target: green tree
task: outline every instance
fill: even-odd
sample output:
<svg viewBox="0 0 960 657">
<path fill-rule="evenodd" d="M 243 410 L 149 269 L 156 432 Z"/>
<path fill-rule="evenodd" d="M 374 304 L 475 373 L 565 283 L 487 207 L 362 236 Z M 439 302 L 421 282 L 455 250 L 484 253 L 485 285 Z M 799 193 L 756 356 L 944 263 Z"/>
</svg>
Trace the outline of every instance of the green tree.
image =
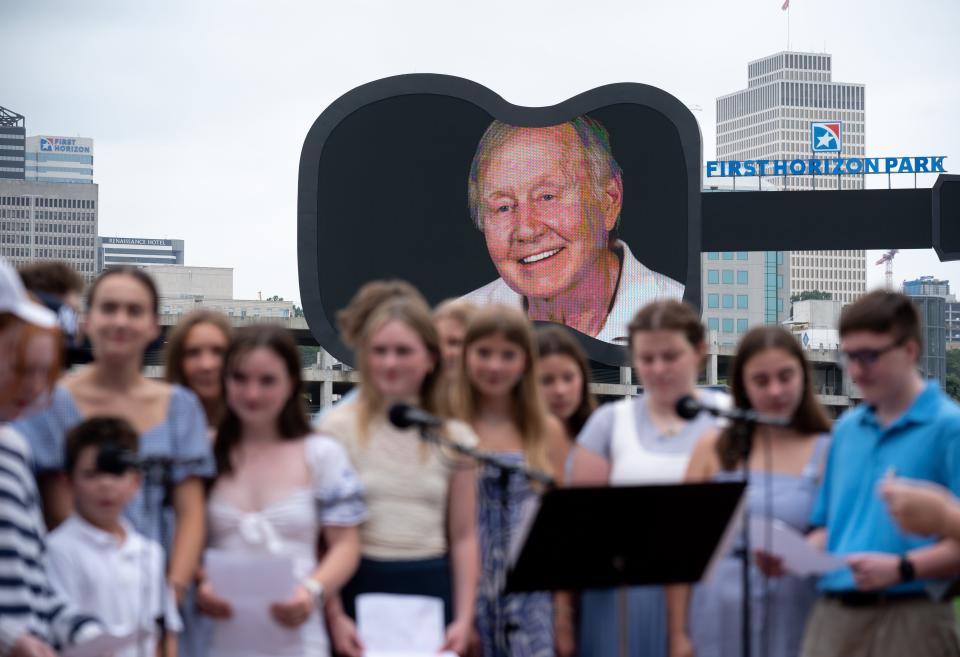
<svg viewBox="0 0 960 657">
<path fill-rule="evenodd" d="M 315 365 L 317 362 L 317 355 L 320 350 L 320 346 L 297 346 L 300 353 L 302 366 L 307 367 Z"/>
<path fill-rule="evenodd" d="M 946 372 L 945 391 L 954 399 L 960 401 L 960 350 L 953 349 L 946 351 Z"/>
</svg>

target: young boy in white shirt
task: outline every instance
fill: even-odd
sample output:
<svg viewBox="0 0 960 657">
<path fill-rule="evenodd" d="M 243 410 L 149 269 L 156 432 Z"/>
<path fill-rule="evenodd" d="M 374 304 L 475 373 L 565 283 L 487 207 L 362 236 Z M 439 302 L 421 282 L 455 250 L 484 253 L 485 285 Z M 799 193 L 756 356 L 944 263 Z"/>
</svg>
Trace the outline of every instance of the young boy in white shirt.
<svg viewBox="0 0 960 657">
<path fill-rule="evenodd" d="M 80 423 L 67 434 L 65 445 L 65 463 L 75 507 L 75 512 L 49 535 L 48 549 L 51 577 L 55 586 L 78 604 L 81 610 L 98 617 L 114 635 L 143 630 L 143 640 L 116 653 L 116 657 L 176 657 L 176 635 L 182 628 L 173 595 L 166 582 L 164 552 L 160 545 L 139 533 L 122 517 L 123 511 L 142 483 L 142 474 L 134 467 L 139 437 L 127 421 L 118 418 L 96 417 Z M 166 636 L 161 644 L 159 622 L 162 617 Z"/>
</svg>

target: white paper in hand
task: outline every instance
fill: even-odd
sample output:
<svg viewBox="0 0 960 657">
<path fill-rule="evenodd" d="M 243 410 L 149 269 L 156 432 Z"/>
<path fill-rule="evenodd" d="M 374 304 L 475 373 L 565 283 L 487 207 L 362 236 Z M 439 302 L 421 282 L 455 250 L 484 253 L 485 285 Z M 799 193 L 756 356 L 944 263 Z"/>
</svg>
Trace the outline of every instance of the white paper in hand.
<svg viewBox="0 0 960 657">
<path fill-rule="evenodd" d="M 803 576 L 824 574 L 843 567 L 847 564 L 840 558 L 828 553 L 816 549 L 808 543 L 805 537 L 787 524 L 777 519 L 769 520 L 762 516 L 750 516 L 750 540 L 752 549 L 767 552 L 780 558 L 786 571 L 795 575 Z"/>
<path fill-rule="evenodd" d="M 215 594 L 227 600 L 231 605 L 233 614 L 230 619 L 216 621 L 210 651 L 216 654 L 295 654 L 303 651 L 303 636 L 300 628 L 292 629 L 281 625 L 271 616 L 269 608 L 272 603 L 288 599 L 298 586 L 291 557 L 267 555 L 253 555 L 210 549 L 205 552 L 204 566 L 207 577 Z"/>
<path fill-rule="evenodd" d="M 437 657 L 437 652 L 444 640 L 444 617 L 443 600 L 434 597 L 387 594 L 361 594 L 356 601 L 357 624 L 360 639 L 364 646 L 364 657 Z M 439 653 L 452 657 L 456 656 L 452 653 Z"/>
</svg>

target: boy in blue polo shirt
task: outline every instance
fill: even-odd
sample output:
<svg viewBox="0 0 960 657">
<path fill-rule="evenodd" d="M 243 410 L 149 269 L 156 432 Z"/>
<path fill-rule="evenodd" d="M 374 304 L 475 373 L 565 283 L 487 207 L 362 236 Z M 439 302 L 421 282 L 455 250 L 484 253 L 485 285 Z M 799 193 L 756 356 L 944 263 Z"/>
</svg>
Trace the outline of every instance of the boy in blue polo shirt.
<svg viewBox="0 0 960 657">
<path fill-rule="evenodd" d="M 849 375 L 862 391 L 864 403 L 844 414 L 836 424 L 822 485 L 810 522 L 817 529 L 808 537 L 812 543 L 846 559 L 849 567 L 824 575 L 818 585 L 821 596 L 809 618 L 802 653 L 803 657 L 912 655 L 910 657 L 960 655 L 960 642 L 950 604 L 936 600 L 930 589 L 935 580 L 960 574 L 960 543 L 907 534 L 898 528 L 879 492 L 880 484 L 893 476 L 934 482 L 960 494 L 960 407 L 943 393 L 936 382 L 923 380 L 916 369 L 923 345 L 919 318 L 910 298 L 896 293 L 876 290 L 844 309 L 840 322 L 841 348 Z"/>
</svg>

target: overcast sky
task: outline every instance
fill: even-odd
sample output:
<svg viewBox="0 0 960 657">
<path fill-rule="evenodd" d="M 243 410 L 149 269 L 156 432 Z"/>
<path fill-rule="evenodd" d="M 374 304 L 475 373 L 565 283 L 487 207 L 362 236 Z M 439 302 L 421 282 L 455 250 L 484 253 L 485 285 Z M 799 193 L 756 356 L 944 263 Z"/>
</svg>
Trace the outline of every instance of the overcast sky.
<svg viewBox="0 0 960 657">
<path fill-rule="evenodd" d="M 474 79 L 517 105 L 549 105 L 601 84 L 632 81 L 659 86 L 695 109 L 703 136 L 705 161 L 715 155 L 715 98 L 746 86 L 746 62 L 787 49 L 787 16 L 778 0 L 695 1 L 581 0 L 459 2 L 232 0 L 167 0 L 163 2 L 0 0 L 0 48 L 5 60 L 0 77 L 0 104 L 27 116 L 27 133 L 81 136 L 95 139 L 95 180 L 100 186 L 100 235 L 185 239 L 187 265 L 234 267 L 236 297 L 255 298 L 258 292 L 299 299 L 296 259 L 296 196 L 299 152 L 309 126 L 328 104 L 357 85 L 386 76 L 414 72 L 444 73 Z M 791 1 L 789 49 L 833 54 L 833 80 L 866 84 L 866 155 L 947 155 L 947 171 L 960 171 L 960 4 L 957 0 Z M 960 293 L 960 263 L 940 263 L 932 250 L 902 252 L 895 261 L 896 280 L 931 274 L 947 278 Z M 883 269 L 872 264 L 879 252 L 869 253 L 868 281 L 879 284 Z M 913 186 L 912 176 L 894 177 L 896 185 Z M 872 176 L 872 186 L 886 186 L 886 176 Z M 920 186 L 931 186 L 933 178 L 920 176 Z"/>
</svg>

